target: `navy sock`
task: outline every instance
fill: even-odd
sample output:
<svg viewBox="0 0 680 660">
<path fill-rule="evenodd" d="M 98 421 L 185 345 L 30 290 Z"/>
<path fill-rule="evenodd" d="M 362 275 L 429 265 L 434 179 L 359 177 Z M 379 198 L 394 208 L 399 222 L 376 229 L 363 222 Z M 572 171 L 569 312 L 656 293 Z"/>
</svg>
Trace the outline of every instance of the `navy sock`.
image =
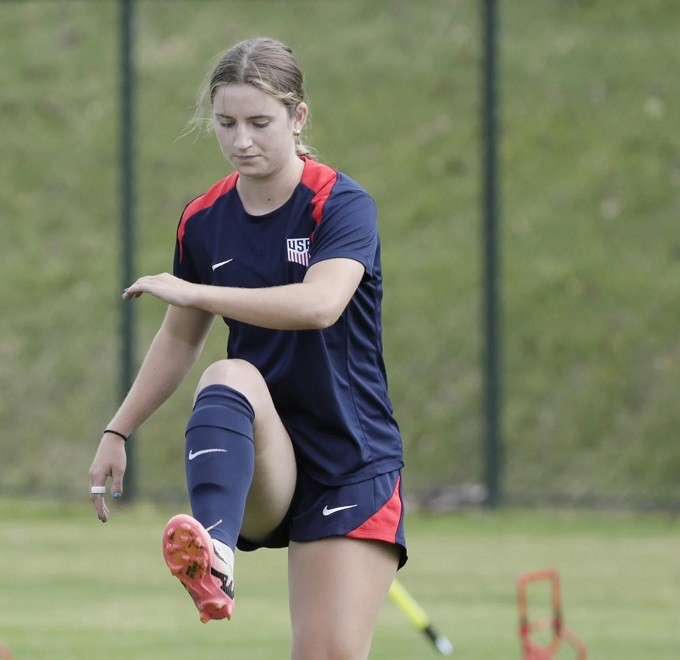
<svg viewBox="0 0 680 660">
<path fill-rule="evenodd" d="M 193 516 L 206 528 L 211 527 L 210 535 L 235 549 L 243 518 L 246 499 L 252 480 L 254 468 L 254 455 L 253 432 L 254 411 L 245 396 L 230 387 L 222 385 L 210 385 L 203 389 L 198 396 L 186 430 L 186 449 L 185 462 L 187 483 Z"/>
</svg>

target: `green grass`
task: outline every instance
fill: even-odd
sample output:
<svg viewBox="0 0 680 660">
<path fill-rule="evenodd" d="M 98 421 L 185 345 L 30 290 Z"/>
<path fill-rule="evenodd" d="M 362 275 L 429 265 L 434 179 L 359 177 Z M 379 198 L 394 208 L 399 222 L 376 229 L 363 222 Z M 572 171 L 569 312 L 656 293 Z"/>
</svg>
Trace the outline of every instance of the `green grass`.
<svg viewBox="0 0 680 660">
<path fill-rule="evenodd" d="M 678 332 L 680 280 L 680 123 L 679 50 L 680 4 L 666 0 L 639 3 L 525 0 L 500 4 L 501 233 L 504 487 L 509 496 L 577 501 L 660 502 L 680 499 L 680 408 L 676 403 L 680 369 Z M 312 116 L 310 142 L 326 161 L 346 171 L 370 190 L 379 204 L 386 289 L 384 305 L 385 350 L 393 402 L 404 435 L 409 472 L 406 489 L 480 481 L 483 476 L 480 356 L 480 3 L 472 0 L 271 1 L 139 0 L 137 9 L 137 269 L 140 274 L 170 269 L 175 226 L 183 206 L 228 170 L 212 139 L 177 139 L 193 109 L 195 91 L 210 57 L 239 38 L 265 33 L 290 41 L 303 64 Z M 3 457 L 0 492 L 78 498 L 95 446 L 119 399 L 118 336 L 120 296 L 118 171 L 118 5 L 117 1 L 0 2 L 0 130 L 3 158 L 0 194 L 3 240 L 0 330 L 0 445 Z M 199 368 L 224 354 L 225 329 L 217 322 L 204 357 L 184 387 L 140 432 L 136 455 L 146 497 L 164 500 L 183 492 L 180 437 Z M 163 315 L 163 306 L 151 300 L 137 301 L 137 354 L 141 358 Z"/>
<path fill-rule="evenodd" d="M 167 571 L 160 554 L 160 534 L 171 511 L 152 507 L 116 508 L 110 522 L 102 526 L 88 506 L 0 499 L 3 544 L 0 565 L 0 643 L 10 648 L 18 659 L 80 660 L 95 657 L 105 660 L 128 658 L 161 659 L 238 657 L 267 659 L 287 657 L 290 637 L 287 607 L 285 551 L 263 551 L 237 555 L 238 604 L 232 622 L 201 625 L 189 597 Z M 680 526 L 677 520 L 656 516 L 609 516 L 579 513 L 510 510 L 499 513 L 471 513 L 437 517 L 412 514 L 407 523 L 410 559 L 399 578 L 430 616 L 435 626 L 455 643 L 457 657 L 471 659 L 519 657 L 515 582 L 522 573 L 552 566 L 560 571 L 565 624 L 586 641 L 591 658 L 674 660 L 680 647 L 680 561 Z M 436 656 L 395 605 L 388 600 L 380 617 L 371 657 L 375 659 L 419 659 Z M 549 617 L 546 585 L 538 585 L 530 591 L 531 615 L 536 619 Z"/>
</svg>

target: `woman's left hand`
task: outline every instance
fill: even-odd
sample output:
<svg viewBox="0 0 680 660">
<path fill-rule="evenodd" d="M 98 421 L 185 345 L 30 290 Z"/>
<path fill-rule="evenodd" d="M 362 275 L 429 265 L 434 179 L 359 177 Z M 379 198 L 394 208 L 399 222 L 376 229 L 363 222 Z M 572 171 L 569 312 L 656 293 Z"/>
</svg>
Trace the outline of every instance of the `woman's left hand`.
<svg viewBox="0 0 680 660">
<path fill-rule="evenodd" d="M 191 307 L 196 285 L 174 276 L 168 273 L 162 273 L 157 275 L 144 276 L 140 278 L 123 292 L 123 298 L 127 300 L 140 297 L 144 293 L 148 293 L 166 302 L 171 305 L 179 307 Z"/>
</svg>

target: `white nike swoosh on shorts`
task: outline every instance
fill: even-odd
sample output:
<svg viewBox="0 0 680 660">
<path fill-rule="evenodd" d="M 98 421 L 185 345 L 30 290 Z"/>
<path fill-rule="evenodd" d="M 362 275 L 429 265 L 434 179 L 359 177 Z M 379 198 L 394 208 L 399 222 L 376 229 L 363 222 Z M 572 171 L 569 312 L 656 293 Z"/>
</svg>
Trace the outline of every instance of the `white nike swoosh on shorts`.
<svg viewBox="0 0 680 660">
<path fill-rule="evenodd" d="M 331 508 L 329 510 L 328 506 L 325 506 L 322 512 L 324 516 L 328 516 L 340 511 L 347 509 L 353 508 L 358 506 L 358 504 L 354 504 L 352 505 L 348 505 Z"/>
<path fill-rule="evenodd" d="M 198 456 L 203 454 L 215 452 L 223 452 L 225 453 L 229 450 L 220 448 L 214 448 L 210 449 L 201 450 L 194 452 L 190 450 L 188 456 L 189 460 L 192 460 Z"/>
<path fill-rule="evenodd" d="M 233 261 L 233 258 L 232 258 L 212 265 L 212 270 L 215 271 L 216 269 Z"/>
</svg>

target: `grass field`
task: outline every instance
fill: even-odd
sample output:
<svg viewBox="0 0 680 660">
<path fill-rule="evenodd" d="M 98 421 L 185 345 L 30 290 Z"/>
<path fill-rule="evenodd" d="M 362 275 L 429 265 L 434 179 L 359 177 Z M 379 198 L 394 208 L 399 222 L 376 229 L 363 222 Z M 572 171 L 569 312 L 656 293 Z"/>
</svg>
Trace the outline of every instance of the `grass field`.
<svg viewBox="0 0 680 660">
<path fill-rule="evenodd" d="M 237 555 L 237 607 L 232 622 L 201 625 L 189 598 L 167 571 L 160 554 L 160 534 L 171 511 L 143 506 L 116 509 L 110 523 L 100 525 L 90 507 L 4 499 L 0 501 L 3 540 L 0 565 L 0 643 L 9 647 L 18 659 L 80 660 L 216 658 L 272 659 L 288 657 L 289 634 L 284 551 L 265 551 Z M 677 660 L 680 650 L 680 529 L 679 520 L 658 516 L 599 515 L 567 512 L 504 511 L 497 513 L 471 512 L 439 517 L 412 515 L 408 522 L 410 559 L 399 578 L 456 646 L 454 657 L 479 660 L 519 658 L 515 583 L 520 573 L 553 565 L 560 571 L 566 625 L 586 641 L 592 659 Z M 370 658 L 388 660 L 437 657 L 393 603 L 387 603 L 381 616 Z M 547 589 L 531 590 L 536 618 L 547 616 Z"/>
<path fill-rule="evenodd" d="M 232 624 L 204 626 L 160 559 L 160 533 L 172 510 L 147 505 L 118 510 L 105 526 L 80 502 L 97 441 L 118 400 L 118 321 L 120 312 L 118 2 L 24 0 L 0 3 L 0 130 L 4 167 L 0 185 L 3 240 L 0 345 L 0 638 L 21 659 L 286 658 L 289 639 L 284 552 L 262 552 L 238 558 L 238 607 Z M 504 486 L 510 501 L 634 502 L 680 501 L 679 310 L 680 276 L 680 85 L 680 3 L 668 0 L 623 3 L 612 0 L 524 0 L 500 3 L 501 248 Z M 391 397 L 403 432 L 410 488 L 477 482 L 483 476 L 480 355 L 480 3 L 473 0 L 219 0 L 138 0 L 136 6 L 137 101 L 137 270 L 141 274 L 170 268 L 176 222 L 184 205 L 228 170 L 212 139 L 179 139 L 206 63 L 216 52 L 243 37 L 266 34 L 289 41 L 302 61 L 313 115 L 309 140 L 326 162 L 346 171 L 370 190 L 380 209 L 385 287 L 384 328 Z M 435 517 L 412 515 L 408 528 L 411 558 L 400 579 L 454 643 L 460 659 L 518 658 L 515 582 L 521 573 L 550 565 L 560 569 L 567 626 L 584 638 L 594 659 L 680 659 L 680 522 L 669 517 L 509 510 Z M 174 397 L 137 434 L 133 447 L 144 498 L 166 505 L 183 494 L 182 432 L 199 369 L 224 353 L 225 333 L 218 320 L 197 369 Z M 398 609 L 388 602 L 380 620 L 372 658 L 390 659 L 435 657 Z M 147 299 L 136 304 L 139 360 L 162 318 L 163 305 Z M 55 499 L 25 502 L 22 495 Z"/>
</svg>

